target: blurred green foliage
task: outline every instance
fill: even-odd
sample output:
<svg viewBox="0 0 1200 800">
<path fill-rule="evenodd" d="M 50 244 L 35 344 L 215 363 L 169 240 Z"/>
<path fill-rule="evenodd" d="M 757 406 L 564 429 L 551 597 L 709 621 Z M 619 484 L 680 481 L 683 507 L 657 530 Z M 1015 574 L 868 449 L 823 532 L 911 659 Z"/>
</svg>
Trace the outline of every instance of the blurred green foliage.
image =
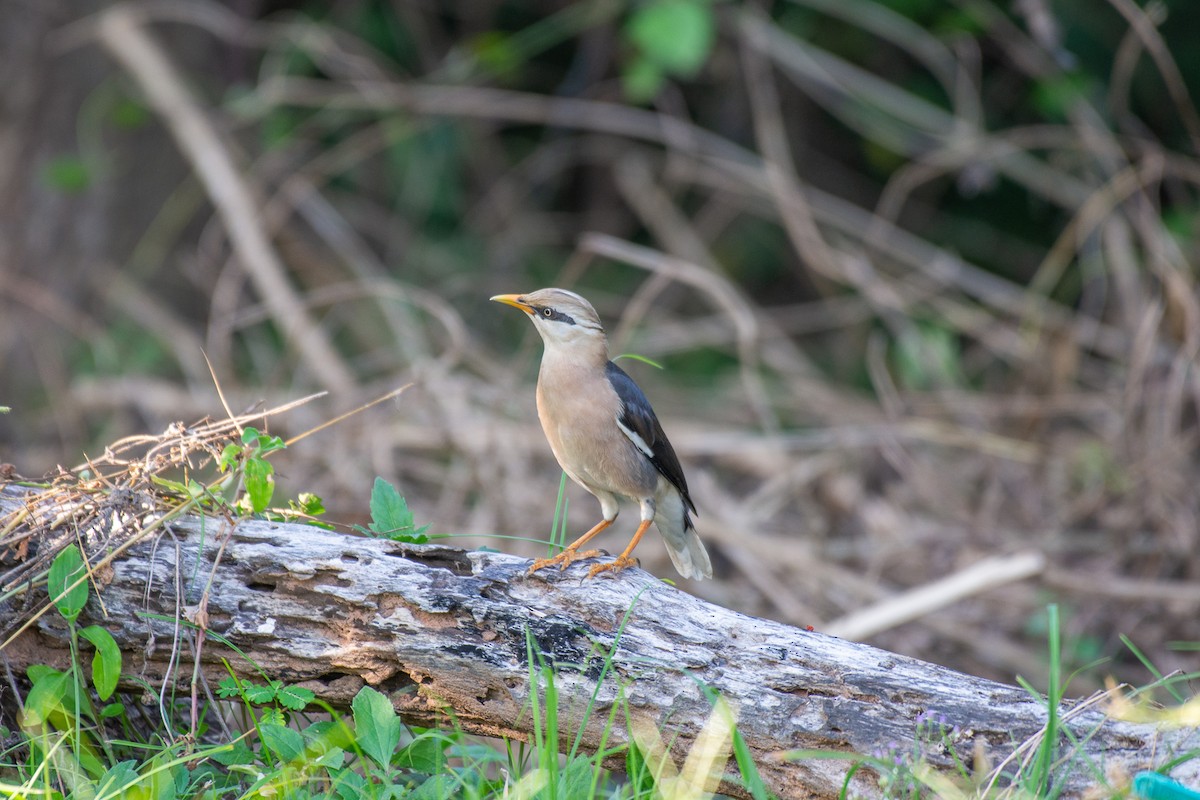
<svg viewBox="0 0 1200 800">
<path fill-rule="evenodd" d="M 91 183 L 91 172 L 80 157 L 69 155 L 64 155 L 53 160 L 46 165 L 44 179 L 49 186 L 67 193 L 80 193 L 87 189 Z"/>
<path fill-rule="evenodd" d="M 622 79 L 626 94 L 631 101 L 638 103 L 653 100 L 669 77 L 688 79 L 695 77 L 710 55 L 715 37 L 716 26 L 711 0 L 650 0 L 632 10 L 624 30 L 625 35 L 635 50 L 635 54 L 623 67 Z"/>
</svg>

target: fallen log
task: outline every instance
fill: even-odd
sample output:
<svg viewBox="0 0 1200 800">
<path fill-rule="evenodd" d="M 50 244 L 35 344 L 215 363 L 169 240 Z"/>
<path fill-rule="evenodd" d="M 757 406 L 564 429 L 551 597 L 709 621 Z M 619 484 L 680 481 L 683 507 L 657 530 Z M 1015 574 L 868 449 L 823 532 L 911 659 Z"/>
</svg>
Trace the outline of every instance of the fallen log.
<svg viewBox="0 0 1200 800">
<path fill-rule="evenodd" d="M 142 534 L 97 573 L 103 603 L 90 602 L 79 622 L 107 627 L 123 650 L 126 672 L 155 685 L 188 683 L 192 670 L 179 664 L 180 618 L 189 616 L 238 648 L 272 677 L 304 685 L 334 707 L 345 707 L 363 684 L 385 692 L 407 722 L 427 726 L 447 723 L 449 714 L 467 732 L 520 739 L 531 736 L 529 644 L 538 660 L 554 667 L 560 705 L 558 728 L 567 747 L 582 726 L 584 749 L 598 748 L 610 705 L 627 702 L 630 717 L 648 720 L 668 734 L 677 762 L 688 751 L 712 709 L 702 686 L 712 687 L 736 709 L 737 724 L 766 783 L 779 797 L 832 797 L 842 791 L 854 759 L 794 757 L 794 750 L 869 756 L 910 748 L 935 722 L 942 737 L 923 753 L 933 770 L 951 770 L 953 755 L 969 766 L 985 755 L 994 766 L 1011 757 L 1009 775 L 1036 744 L 1047 719 L 1045 703 L 1022 690 L 848 641 L 744 615 L 697 599 L 636 568 L 594 580 L 580 580 L 585 567 L 527 575 L 528 560 L 500 553 L 467 551 L 438 544 L 415 545 L 352 536 L 303 525 L 187 516 Z M 1106 779 L 1119 786 L 1133 774 L 1200 745 L 1198 734 L 1108 719 L 1093 706 L 1064 704 L 1060 712 L 1075 743 L 1063 739 L 1058 755 L 1076 754 L 1056 770 L 1067 796 L 1078 796 Z M 69 653 L 61 620 L 48 613 L 5 645 L 0 656 L 15 671 L 35 662 L 64 666 Z M 202 673 L 214 683 L 225 675 L 222 658 L 260 677 L 217 638 L 203 648 Z M 0 629 L 12 631 L 29 613 L 0 579 Z M 858 796 L 880 796 L 878 777 L 869 767 L 852 772 L 849 787 Z M 30 506 L 32 499 L 11 487 L 0 493 L 0 520 Z M 1200 784 L 1200 760 L 1176 766 L 1175 776 L 1186 783 Z M 732 780 L 722 790 L 744 796 Z"/>
</svg>

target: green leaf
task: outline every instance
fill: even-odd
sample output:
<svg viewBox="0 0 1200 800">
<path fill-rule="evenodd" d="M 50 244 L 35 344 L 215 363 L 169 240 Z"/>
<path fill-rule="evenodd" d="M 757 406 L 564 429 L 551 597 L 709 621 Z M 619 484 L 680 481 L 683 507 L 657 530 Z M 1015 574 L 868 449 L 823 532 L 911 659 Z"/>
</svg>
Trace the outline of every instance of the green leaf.
<svg viewBox="0 0 1200 800">
<path fill-rule="evenodd" d="M 655 62 L 639 54 L 623 67 L 621 74 L 622 87 L 626 97 L 630 102 L 640 104 L 647 103 L 656 97 L 664 84 L 665 76 L 662 67 Z"/>
<path fill-rule="evenodd" d="M 333 790 L 341 800 L 359 800 L 367 795 L 367 779 L 350 769 L 337 770 L 336 774 L 331 773 Z"/>
<path fill-rule="evenodd" d="M 283 762 L 294 762 L 304 757 L 304 740 L 300 733 L 290 728 L 275 724 L 264 724 L 259 726 L 261 737 L 264 747 L 274 754 Z"/>
<path fill-rule="evenodd" d="M 354 732 L 346 721 L 339 718 L 331 720 L 320 720 L 309 725 L 303 732 L 306 738 L 315 750 L 322 751 L 331 749 L 348 750 L 353 748 L 355 740 Z"/>
<path fill-rule="evenodd" d="M 32 685 L 48 677 L 61 674 L 60 671 L 54 669 L 48 666 L 39 664 L 32 664 L 26 670 L 26 674 Z"/>
<path fill-rule="evenodd" d="M 72 155 L 65 155 L 52 159 L 45 167 L 43 171 L 43 178 L 46 184 L 65 193 L 72 194 L 81 193 L 89 187 L 92 179 L 91 171 L 87 165 L 80 157 Z"/>
<path fill-rule="evenodd" d="M 71 544 L 59 553 L 52 564 L 49 572 L 48 591 L 59 613 L 70 622 L 75 621 L 85 605 L 88 597 L 88 586 L 86 580 L 75 582 L 86 573 L 83 561 L 78 545 Z"/>
<path fill-rule="evenodd" d="M 626 30 L 629 37 L 637 45 L 644 57 L 661 67 L 667 72 L 685 78 L 694 76 L 708 59 L 715 37 L 715 22 L 712 9 L 705 0 L 654 0 L 641 7 L 631 16 Z"/>
<path fill-rule="evenodd" d="M 421 783 L 414 792 L 405 795 L 405 800 L 442 800 L 453 796 L 453 791 L 456 787 L 456 778 L 446 773 L 440 773 L 431 776 Z M 556 795 L 563 797 L 570 797 L 570 795 Z"/>
<path fill-rule="evenodd" d="M 261 705 L 273 702 L 276 698 L 277 688 L 276 682 L 272 682 L 273 685 L 265 685 L 250 683 L 242 683 L 243 696 L 249 703 Z"/>
<path fill-rule="evenodd" d="M 136 767 L 137 762 L 132 759 L 121 761 L 109 768 L 99 780 L 95 789 L 95 796 L 101 797 L 105 796 L 120 797 L 126 796 L 121 790 L 134 786 L 139 781 L 139 774 Z"/>
<path fill-rule="evenodd" d="M 217 751 L 211 753 L 211 758 L 218 763 L 227 767 L 238 765 L 249 765 L 254 763 L 255 759 L 255 755 L 251 748 L 243 742 L 237 742 L 230 749 Z"/>
<path fill-rule="evenodd" d="M 370 503 L 372 521 L 369 526 L 372 533 L 392 540 L 419 544 L 428 541 L 428 537 L 422 535 L 429 525 L 415 528 L 413 515 L 408 508 L 406 501 L 394 486 L 381 477 L 377 477 L 373 486 Z"/>
<path fill-rule="evenodd" d="M 346 751 L 335 747 L 324 751 L 318 756 L 309 762 L 330 769 L 337 769 L 343 766 L 346 760 Z"/>
<path fill-rule="evenodd" d="M 236 465 L 243 452 L 242 446 L 230 443 L 222 451 L 218 464 L 220 471 L 224 472 Z"/>
<path fill-rule="evenodd" d="M 246 490 L 250 499 L 251 506 L 255 513 L 260 513 L 268 507 L 274 490 L 274 467 L 267 461 L 261 458 L 255 457 L 247 460 L 244 466 L 243 474 L 245 481 Z"/>
<path fill-rule="evenodd" d="M 96 650 L 92 663 L 92 672 L 93 684 L 100 699 L 107 700 L 115 691 L 120 675 L 122 663 L 120 649 L 111 634 L 106 630 L 95 624 L 81 630 L 80 635 L 92 643 Z"/>
<path fill-rule="evenodd" d="M 592 758 L 580 755 L 571 759 L 561 768 L 557 783 L 557 788 L 561 797 L 583 797 L 589 795 L 595 779 L 596 767 L 593 763 Z"/>
<path fill-rule="evenodd" d="M 261 709 L 259 713 L 259 723 L 280 726 L 286 726 L 288 721 L 283 711 L 275 706 L 269 706 Z"/>
<path fill-rule="evenodd" d="M 263 434 L 259 438 L 259 447 L 262 453 L 266 454 L 280 450 L 286 449 L 286 444 L 281 437 Z"/>
<path fill-rule="evenodd" d="M 187 484 L 163 478 L 161 476 L 151 475 L 150 478 L 151 482 L 162 487 L 168 491 L 185 498 L 194 499 L 201 497 L 206 493 L 205 487 L 193 479 L 189 479 Z"/>
<path fill-rule="evenodd" d="M 228 676 L 219 681 L 217 692 L 218 696 L 222 698 L 234 698 L 241 695 L 241 690 L 236 679 L 232 676 Z"/>
<path fill-rule="evenodd" d="M 259 431 L 253 427 L 249 426 L 243 429 L 241 440 L 247 450 L 257 450 L 257 455 L 264 455 L 273 451 L 282 449 L 286 446 L 280 437 L 269 435 Z"/>
<path fill-rule="evenodd" d="M 404 748 L 397 754 L 396 765 L 414 770 L 421 773 L 432 774 L 439 772 L 445 760 L 443 753 L 449 742 L 439 736 L 425 736 L 415 740 Z"/>
<path fill-rule="evenodd" d="M 289 500 L 289 508 L 304 514 L 311 516 L 318 516 L 324 514 L 326 510 L 323 504 L 322 498 L 313 493 L 305 492 L 301 492 L 296 500 Z"/>
<path fill-rule="evenodd" d="M 139 128 L 146 124 L 151 118 L 150 112 L 145 105 L 127 97 L 116 102 L 110 112 L 110 120 L 116 127 L 128 130 Z"/>
<path fill-rule="evenodd" d="M 1043 115 L 1053 122 L 1067 121 L 1072 110 L 1091 95 L 1097 94 L 1093 79 L 1084 74 L 1067 72 L 1040 79 L 1033 86 L 1032 99 L 1034 104 Z"/>
<path fill-rule="evenodd" d="M 23 724 L 27 727 L 35 727 L 47 724 L 51 715 L 58 711 L 63 711 L 70 678 L 70 674 L 49 670 L 40 675 L 34 682 L 24 701 Z"/>
<path fill-rule="evenodd" d="M 315 697 L 315 693 L 306 688 L 295 686 L 283 686 L 277 693 L 276 697 L 279 703 L 290 710 L 297 711 L 303 710 Z"/>
<path fill-rule="evenodd" d="M 383 694 L 366 685 L 358 693 L 352 702 L 352 708 L 357 742 L 362 751 L 380 766 L 387 766 L 399 742 L 402 726 L 389 700 Z"/>
<path fill-rule="evenodd" d="M 967 382 L 962 366 L 961 348 L 953 331 L 936 324 L 918 324 L 904 328 L 897 340 L 894 355 L 899 380 L 905 387 L 920 390 L 940 388 L 959 387 Z"/>
<path fill-rule="evenodd" d="M 125 713 L 125 708 L 123 704 L 118 702 L 114 702 L 103 706 L 100 711 L 100 717 L 103 719 L 108 719 L 118 717 Z"/>
<path fill-rule="evenodd" d="M 481 66 L 497 77 L 511 77 L 521 64 L 521 55 L 517 47 L 513 46 L 512 37 L 500 31 L 485 31 L 466 43 L 473 53 Z"/>
<path fill-rule="evenodd" d="M 370 529 L 379 535 L 387 535 L 396 531 L 412 528 L 414 520 L 405 500 L 394 486 L 381 477 L 377 477 L 374 483 L 370 500 L 370 510 L 372 518 Z"/>
</svg>

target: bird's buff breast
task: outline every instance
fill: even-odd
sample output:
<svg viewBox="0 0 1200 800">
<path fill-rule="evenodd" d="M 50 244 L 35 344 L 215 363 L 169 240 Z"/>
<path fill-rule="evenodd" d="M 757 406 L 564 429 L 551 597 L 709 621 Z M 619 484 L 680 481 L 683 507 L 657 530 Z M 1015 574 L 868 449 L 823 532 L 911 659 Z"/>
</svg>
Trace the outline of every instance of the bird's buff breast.
<svg viewBox="0 0 1200 800">
<path fill-rule="evenodd" d="M 657 471 L 634 447 L 617 425 L 615 412 L 610 416 L 606 409 L 619 407 L 615 393 L 607 386 L 598 386 L 591 392 L 567 394 L 545 392 L 540 386 L 537 395 L 539 418 L 555 457 L 569 477 L 589 491 L 611 492 L 628 497 L 640 497 L 654 494 L 658 479 Z M 611 402 L 603 402 L 595 395 L 606 390 L 611 394 Z"/>
</svg>

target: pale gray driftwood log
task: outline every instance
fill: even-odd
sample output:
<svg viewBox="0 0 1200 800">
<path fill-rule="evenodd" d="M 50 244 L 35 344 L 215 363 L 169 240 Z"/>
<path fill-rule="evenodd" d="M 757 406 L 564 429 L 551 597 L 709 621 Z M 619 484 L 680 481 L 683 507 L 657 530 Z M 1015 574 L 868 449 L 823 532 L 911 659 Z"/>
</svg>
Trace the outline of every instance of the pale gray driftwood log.
<svg viewBox="0 0 1200 800">
<path fill-rule="evenodd" d="M 841 790 L 850 761 L 835 759 L 783 759 L 778 754 L 795 748 L 864 755 L 894 745 L 907 750 L 915 740 L 918 716 L 933 713 L 965 731 L 958 755 L 969 762 L 978 742 L 996 764 L 1040 730 L 1046 719 L 1044 707 L 1023 691 L 859 644 L 736 613 L 676 590 L 640 569 L 582 582 L 583 566 L 526 576 L 527 560 L 503 554 L 364 539 L 299 525 L 189 518 L 170 525 L 170 533 L 136 543 L 102 574 L 104 609 L 93 600 L 81 622 L 103 624 L 125 650 L 127 671 L 156 684 L 168 679 L 184 685 L 191 674 L 188 646 L 181 647 L 184 664 L 171 660 L 182 630 L 169 620 L 195 606 L 211 573 L 207 623 L 276 678 L 304 684 L 333 705 L 345 705 L 365 682 L 387 693 L 406 720 L 423 725 L 445 722 L 447 710 L 469 732 L 526 739 L 531 734 L 527 634 L 544 661 L 555 664 L 561 701 L 559 729 L 568 738 L 585 724 L 584 747 L 597 747 L 608 708 L 625 698 L 633 715 L 648 718 L 675 738 L 673 753 L 679 762 L 711 711 L 700 685 L 718 690 L 738 712 L 738 723 L 768 784 L 781 798 L 832 797 Z M 1118 777 L 1169 759 L 1175 753 L 1200 744 L 1195 732 L 1160 732 L 1151 726 L 1109 721 L 1093 710 L 1070 716 L 1069 727 L 1100 774 Z M 49 614 L 2 653 L 13 668 L 65 659 L 64 631 Z M 213 681 L 224 675 L 219 657 L 245 667 L 235 653 L 210 638 L 204 650 L 204 673 Z M 1069 795 L 1078 795 L 1097 782 L 1081 760 L 1060 770 Z M 858 796 L 880 795 L 873 773 L 862 769 L 851 782 Z M 1176 769 L 1184 782 L 1200 782 L 1195 760 Z M 933 767 L 946 769 L 949 758 L 933 754 Z M 603 672 L 604 654 L 614 650 L 611 671 Z M 13 501 L 0 495 L 0 508 Z"/>
</svg>

